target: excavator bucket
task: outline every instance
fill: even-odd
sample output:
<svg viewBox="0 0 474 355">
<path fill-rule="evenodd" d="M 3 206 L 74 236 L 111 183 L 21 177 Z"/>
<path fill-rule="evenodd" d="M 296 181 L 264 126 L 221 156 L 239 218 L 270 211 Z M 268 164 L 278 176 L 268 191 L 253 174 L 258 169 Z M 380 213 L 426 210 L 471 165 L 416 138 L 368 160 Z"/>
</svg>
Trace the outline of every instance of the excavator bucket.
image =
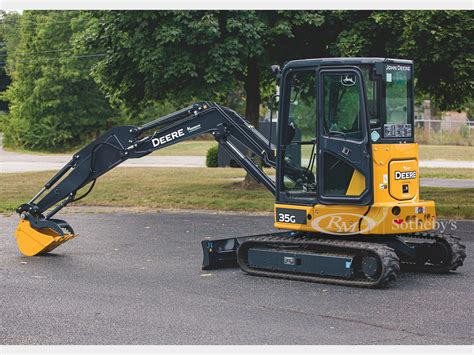
<svg viewBox="0 0 474 355">
<path fill-rule="evenodd" d="M 36 229 L 31 226 L 30 221 L 26 219 L 22 219 L 20 222 L 15 234 L 17 239 L 17 242 L 20 252 L 26 256 L 33 256 L 41 254 L 45 254 L 51 251 L 67 241 L 77 236 L 77 234 L 71 233 L 61 235 L 61 234 L 54 230 L 46 227 L 44 228 Z"/>
</svg>

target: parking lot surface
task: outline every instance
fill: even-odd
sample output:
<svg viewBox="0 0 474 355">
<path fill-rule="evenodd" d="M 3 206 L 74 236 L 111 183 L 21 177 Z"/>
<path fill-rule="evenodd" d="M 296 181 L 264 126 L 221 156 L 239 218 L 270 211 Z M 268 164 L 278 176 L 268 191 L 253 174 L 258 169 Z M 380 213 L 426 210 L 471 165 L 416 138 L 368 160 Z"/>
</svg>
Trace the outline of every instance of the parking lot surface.
<svg viewBox="0 0 474 355">
<path fill-rule="evenodd" d="M 458 222 L 454 233 L 462 237 L 468 254 L 465 264 L 457 272 L 445 275 L 404 273 L 387 289 L 364 289 L 264 278 L 246 275 L 238 269 L 201 271 L 202 254 L 200 242 L 203 238 L 241 236 L 272 231 L 272 216 L 261 216 L 203 213 L 183 211 L 179 212 L 137 213 L 128 212 L 68 214 L 64 216 L 81 236 L 57 248 L 51 255 L 29 258 L 19 255 L 13 234 L 18 222 L 17 216 L 0 216 L 0 344 L 400 344 L 473 344 L 473 264 L 472 259 L 474 222 Z"/>
</svg>

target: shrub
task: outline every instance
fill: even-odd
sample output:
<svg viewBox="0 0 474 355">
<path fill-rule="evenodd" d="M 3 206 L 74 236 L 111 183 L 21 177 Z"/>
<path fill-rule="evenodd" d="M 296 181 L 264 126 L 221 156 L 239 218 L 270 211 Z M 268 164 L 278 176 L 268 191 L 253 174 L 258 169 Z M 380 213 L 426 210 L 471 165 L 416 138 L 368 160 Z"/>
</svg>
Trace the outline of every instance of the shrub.
<svg viewBox="0 0 474 355">
<path fill-rule="evenodd" d="M 12 81 L 3 97 L 9 101 L 9 115 L 2 122 L 5 146 L 42 151 L 67 151 L 88 143 L 111 126 L 123 122 L 120 112 L 111 106 L 106 96 L 99 91 L 98 87 L 89 74 L 94 63 L 65 49 L 73 46 L 72 38 L 74 31 L 80 31 L 78 17 L 81 13 L 72 11 L 53 11 L 49 12 L 31 11 L 24 14 L 21 21 L 25 21 L 25 25 L 17 28 L 19 39 L 7 37 L 6 41 L 8 45 L 16 44 L 17 52 L 39 52 L 33 56 L 34 60 L 15 60 L 15 54 L 9 52 L 13 57 L 7 57 L 7 66 L 11 75 Z M 86 26 L 81 21 L 80 26 Z"/>
<path fill-rule="evenodd" d="M 209 167 L 218 167 L 218 145 L 216 145 L 208 149 L 206 156 L 206 166 Z"/>
</svg>

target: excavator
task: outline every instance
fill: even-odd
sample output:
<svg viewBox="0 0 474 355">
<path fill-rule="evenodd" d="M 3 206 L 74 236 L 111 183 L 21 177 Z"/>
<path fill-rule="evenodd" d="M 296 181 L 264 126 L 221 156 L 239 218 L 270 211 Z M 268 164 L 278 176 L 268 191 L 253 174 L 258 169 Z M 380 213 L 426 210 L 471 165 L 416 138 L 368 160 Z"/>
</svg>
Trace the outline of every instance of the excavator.
<svg viewBox="0 0 474 355">
<path fill-rule="evenodd" d="M 31 200 L 16 209 L 21 218 L 16 234 L 19 249 L 26 257 L 47 253 L 77 235 L 66 221 L 53 218 L 64 207 L 87 196 L 92 190 L 98 178 L 127 160 L 143 157 L 155 151 L 206 133 L 211 134 L 225 152 L 274 195 L 274 227 L 282 231 L 252 236 L 233 236 L 221 239 L 204 239 L 201 243 L 203 251 L 203 269 L 213 269 L 238 265 L 245 273 L 260 276 L 370 288 L 387 286 L 403 269 L 447 274 L 461 266 L 466 256 L 465 247 L 457 236 L 436 233 L 435 202 L 420 199 L 418 146 L 414 141 L 414 63 L 410 60 L 379 58 L 322 58 L 289 61 L 282 67 L 271 66 L 278 83 L 278 117 L 275 124 L 276 137 L 268 139 L 234 110 L 211 102 L 199 102 L 140 126 L 131 125 L 114 127 L 72 156 L 71 160 L 51 178 Z M 275 176 L 269 176 L 261 165 L 275 169 Z"/>
</svg>

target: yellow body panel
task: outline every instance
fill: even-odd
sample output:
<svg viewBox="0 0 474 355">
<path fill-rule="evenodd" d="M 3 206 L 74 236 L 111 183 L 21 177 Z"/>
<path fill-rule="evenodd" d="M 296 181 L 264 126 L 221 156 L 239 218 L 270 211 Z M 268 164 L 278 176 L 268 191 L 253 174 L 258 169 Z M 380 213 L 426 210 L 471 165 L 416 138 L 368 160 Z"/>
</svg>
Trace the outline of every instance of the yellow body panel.
<svg viewBox="0 0 474 355">
<path fill-rule="evenodd" d="M 360 196 L 360 194 L 364 191 L 366 186 L 365 183 L 365 178 L 363 174 L 358 170 L 356 169 L 355 168 L 348 188 L 346 192 L 347 197 L 348 196 Z"/>
<path fill-rule="evenodd" d="M 54 249 L 65 242 L 77 236 L 76 234 L 67 234 L 63 236 L 48 228 L 36 229 L 32 228 L 29 221 L 25 219 L 21 219 L 21 220 L 15 234 L 17 239 L 17 242 L 20 252 L 26 256 L 32 256 L 40 254 L 44 254 Z"/>
<path fill-rule="evenodd" d="M 423 201 L 419 199 L 418 144 L 383 144 L 373 145 L 373 158 L 374 202 L 372 206 L 341 205 L 324 205 L 306 206 L 283 204 L 275 204 L 275 228 L 295 230 L 336 234 L 370 234 L 375 235 L 419 232 L 434 229 L 436 221 L 435 203 L 431 201 Z M 287 210 L 303 210 L 307 216 L 305 224 L 286 222 L 278 222 L 277 209 L 281 208 Z M 353 175 L 347 192 L 360 191 L 362 179 Z M 403 185 L 408 185 L 408 192 L 403 192 Z"/>
<path fill-rule="evenodd" d="M 403 181 L 410 183 L 414 193 L 407 200 L 404 196 L 400 195 L 404 201 L 419 201 L 419 192 L 418 188 L 419 184 L 418 163 L 418 144 L 412 143 L 410 144 L 377 144 L 372 146 L 373 173 L 374 187 L 374 204 L 401 201 L 392 195 L 398 196 L 397 192 L 401 185 L 395 178 L 394 174 L 396 170 L 389 167 L 400 168 L 409 163 L 410 169 L 416 170 L 416 175 L 415 179 L 408 179 Z"/>
</svg>

